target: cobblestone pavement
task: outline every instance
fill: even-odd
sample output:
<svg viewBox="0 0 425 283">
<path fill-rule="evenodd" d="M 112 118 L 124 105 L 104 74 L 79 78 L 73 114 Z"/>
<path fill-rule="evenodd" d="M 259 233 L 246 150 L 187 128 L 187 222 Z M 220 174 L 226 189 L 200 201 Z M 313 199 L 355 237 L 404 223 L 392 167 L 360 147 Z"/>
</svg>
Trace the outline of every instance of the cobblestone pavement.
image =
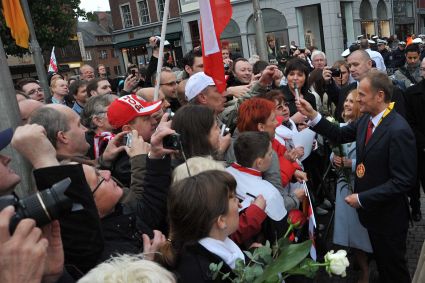
<svg viewBox="0 0 425 283">
<path fill-rule="evenodd" d="M 425 198 L 422 192 L 421 200 L 422 214 L 424 218 L 419 222 L 415 222 L 409 229 L 407 241 L 407 257 L 409 270 L 412 277 L 415 271 L 422 245 L 425 239 Z M 318 283 L 357 283 L 358 275 L 358 270 L 354 263 L 353 254 L 349 252 L 349 256 L 350 266 L 347 271 L 347 277 L 343 278 L 334 276 L 330 278 L 325 271 L 321 271 L 313 282 Z M 322 247 L 318 252 L 323 256 L 326 251 L 332 249 L 336 250 L 339 248 L 332 244 L 332 232 L 331 228 L 325 241 L 323 238 L 326 233 L 326 229 L 319 232 L 317 243 L 317 245 Z M 330 218 L 330 215 L 319 217 L 318 222 L 326 225 Z M 374 283 L 374 281 L 371 277 L 370 283 Z"/>
</svg>

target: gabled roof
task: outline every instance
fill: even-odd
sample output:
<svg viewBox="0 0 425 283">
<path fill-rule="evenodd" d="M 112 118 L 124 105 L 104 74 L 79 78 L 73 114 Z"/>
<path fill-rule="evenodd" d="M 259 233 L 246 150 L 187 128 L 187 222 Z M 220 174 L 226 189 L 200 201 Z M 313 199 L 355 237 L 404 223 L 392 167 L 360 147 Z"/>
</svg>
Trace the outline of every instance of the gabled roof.
<svg viewBox="0 0 425 283">
<path fill-rule="evenodd" d="M 99 36 L 111 36 L 111 33 L 108 32 L 104 29 L 98 23 L 90 21 L 86 22 L 78 22 L 77 29 L 77 31 L 82 33 L 84 44 L 86 46 L 107 45 L 112 44 L 112 42 L 104 42 L 100 41 L 100 42 L 96 41 L 96 37 Z"/>
</svg>

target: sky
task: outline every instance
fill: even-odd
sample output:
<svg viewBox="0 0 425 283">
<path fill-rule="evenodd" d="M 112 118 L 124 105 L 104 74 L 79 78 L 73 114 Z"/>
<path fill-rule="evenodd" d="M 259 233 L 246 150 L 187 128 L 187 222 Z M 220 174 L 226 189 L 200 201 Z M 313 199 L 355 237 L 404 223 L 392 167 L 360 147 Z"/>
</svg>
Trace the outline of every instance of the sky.
<svg viewBox="0 0 425 283">
<path fill-rule="evenodd" d="M 85 10 L 86 12 L 99 11 L 110 11 L 109 2 L 108 0 L 81 0 L 80 7 L 81 8 Z"/>
</svg>

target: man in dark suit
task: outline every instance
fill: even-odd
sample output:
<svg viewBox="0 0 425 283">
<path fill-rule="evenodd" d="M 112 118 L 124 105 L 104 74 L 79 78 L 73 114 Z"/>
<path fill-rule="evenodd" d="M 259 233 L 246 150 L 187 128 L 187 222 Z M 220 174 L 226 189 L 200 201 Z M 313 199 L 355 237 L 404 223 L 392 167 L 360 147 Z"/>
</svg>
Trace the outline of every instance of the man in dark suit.
<svg viewBox="0 0 425 283">
<path fill-rule="evenodd" d="M 382 283 L 398 283 L 411 282 L 405 258 L 407 233 L 409 220 L 409 211 L 406 193 L 410 191 L 416 180 L 416 150 L 414 134 L 405 119 L 392 109 L 394 105 L 390 104 L 393 85 L 387 75 L 376 70 L 371 70 L 360 82 L 358 90 L 359 94 L 357 100 L 361 112 L 365 114 L 356 121 L 344 127 L 340 128 L 322 117 L 302 98 L 297 104 L 298 110 L 309 118 L 313 130 L 340 144 L 356 141 L 356 175 L 354 193 L 346 197 L 346 202 L 351 206 L 358 209 L 359 218 L 361 222 L 368 230 Z"/>
<path fill-rule="evenodd" d="M 408 88 L 406 91 L 405 99 L 406 97 L 407 120 L 410 125 L 411 126 L 416 138 L 418 163 L 418 177 L 417 182 L 410 194 L 410 202 L 412 209 L 412 217 L 414 221 L 420 221 L 422 217 L 420 206 L 420 183 L 425 193 L 425 114 L 424 110 L 425 104 L 425 59 L 421 61 L 420 72 L 423 79 L 415 85 Z"/>
<path fill-rule="evenodd" d="M 335 117 L 338 121 L 343 122 L 342 113 L 345 100 L 350 92 L 358 87 L 360 81 L 372 68 L 372 61 L 368 53 L 363 50 L 356 50 L 348 56 L 347 61 L 349 67 L 350 75 L 355 81 L 340 89 L 332 78 L 330 67 L 326 67 L 323 71 L 323 78 L 327 83 L 326 88 L 326 92 L 331 100 L 336 106 Z M 394 88 L 391 101 L 395 102 L 395 110 L 405 118 L 405 105 L 403 92 L 399 88 Z"/>
</svg>

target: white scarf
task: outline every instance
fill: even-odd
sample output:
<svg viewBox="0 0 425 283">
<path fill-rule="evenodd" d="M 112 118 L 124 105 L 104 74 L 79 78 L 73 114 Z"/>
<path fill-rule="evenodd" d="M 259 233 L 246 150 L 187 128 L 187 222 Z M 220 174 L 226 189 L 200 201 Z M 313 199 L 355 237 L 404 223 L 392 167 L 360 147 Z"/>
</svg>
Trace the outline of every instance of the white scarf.
<svg viewBox="0 0 425 283">
<path fill-rule="evenodd" d="M 228 237 L 223 241 L 211 238 L 212 237 L 207 237 L 200 240 L 199 239 L 199 243 L 209 251 L 214 254 L 218 256 L 229 266 L 233 269 L 235 268 L 235 264 L 236 260 L 240 258 L 240 259 L 244 260 L 244 255 L 240 248 Z"/>
</svg>

